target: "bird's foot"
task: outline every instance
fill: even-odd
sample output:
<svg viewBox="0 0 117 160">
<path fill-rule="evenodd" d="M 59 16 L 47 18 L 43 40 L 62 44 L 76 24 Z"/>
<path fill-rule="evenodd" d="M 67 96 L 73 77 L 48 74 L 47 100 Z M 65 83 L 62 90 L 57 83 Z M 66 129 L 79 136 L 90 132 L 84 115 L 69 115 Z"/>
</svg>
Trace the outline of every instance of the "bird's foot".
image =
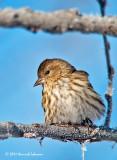
<svg viewBox="0 0 117 160">
<path fill-rule="evenodd" d="M 93 122 L 88 118 L 86 118 L 86 119 L 82 121 L 81 125 L 89 127 L 88 128 L 88 134 L 90 134 L 90 127 L 94 126 L 93 125 Z"/>
<path fill-rule="evenodd" d="M 49 117 L 46 121 L 46 123 L 50 125 L 53 124 L 52 121 L 52 117 Z"/>
<path fill-rule="evenodd" d="M 88 118 L 86 118 L 86 119 L 82 121 L 81 125 L 85 126 L 89 126 L 92 127 L 93 126 L 93 122 Z"/>
</svg>

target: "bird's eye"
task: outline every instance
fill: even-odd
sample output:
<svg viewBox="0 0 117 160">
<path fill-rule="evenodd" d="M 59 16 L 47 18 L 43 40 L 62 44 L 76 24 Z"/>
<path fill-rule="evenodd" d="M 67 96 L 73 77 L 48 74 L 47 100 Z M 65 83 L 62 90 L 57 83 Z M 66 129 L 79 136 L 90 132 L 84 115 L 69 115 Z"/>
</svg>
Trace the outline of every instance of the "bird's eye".
<svg viewBox="0 0 117 160">
<path fill-rule="evenodd" d="M 49 70 L 45 72 L 45 75 L 49 74 L 51 72 Z"/>
</svg>

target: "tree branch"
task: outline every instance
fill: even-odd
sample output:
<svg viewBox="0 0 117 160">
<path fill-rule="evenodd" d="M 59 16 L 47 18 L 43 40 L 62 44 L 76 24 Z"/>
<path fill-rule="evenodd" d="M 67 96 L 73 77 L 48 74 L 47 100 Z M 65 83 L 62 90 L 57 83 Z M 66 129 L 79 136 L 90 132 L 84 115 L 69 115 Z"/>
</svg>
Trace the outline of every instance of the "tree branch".
<svg viewBox="0 0 117 160">
<path fill-rule="evenodd" d="M 0 10 L 0 26 L 5 27 L 20 27 L 25 28 L 34 32 L 36 32 L 39 30 L 40 30 L 52 33 L 62 33 L 68 31 L 79 31 L 85 33 L 95 33 L 106 34 L 117 37 L 117 17 L 111 16 L 104 17 L 89 15 L 90 16 L 85 15 L 81 15 L 76 9 L 63 10 L 52 12 L 47 13 L 43 12 L 33 11 L 28 8 L 23 8 L 16 10 L 8 8 L 7 8 L 3 10 Z"/>
<path fill-rule="evenodd" d="M 106 35 L 104 33 L 103 36 L 104 44 L 105 48 L 105 52 L 107 64 L 108 76 L 108 92 L 106 92 L 105 96 L 107 100 L 108 104 L 107 113 L 105 121 L 105 126 L 109 127 L 110 125 L 111 118 L 112 112 L 112 107 L 113 103 L 112 102 L 113 86 L 113 85 L 114 69 L 111 64 L 110 55 L 109 51 L 110 49 L 110 44 L 108 40 Z M 102 17 L 106 16 L 105 15 L 105 8 L 107 4 L 107 0 L 98 0 L 100 7 Z"/>
<path fill-rule="evenodd" d="M 33 138 L 42 137 L 46 137 L 62 141 L 66 142 L 69 141 L 75 141 L 82 142 L 86 140 L 89 140 L 90 142 L 107 141 L 112 141 L 117 142 L 117 129 L 107 128 L 94 126 L 90 127 L 83 126 L 79 125 L 74 127 L 69 125 L 67 126 L 63 126 L 44 124 L 29 124 L 25 125 L 21 124 L 16 124 L 12 122 L 0 122 L 0 138 L 1 140 L 6 139 L 10 137 L 17 137 Z"/>
</svg>

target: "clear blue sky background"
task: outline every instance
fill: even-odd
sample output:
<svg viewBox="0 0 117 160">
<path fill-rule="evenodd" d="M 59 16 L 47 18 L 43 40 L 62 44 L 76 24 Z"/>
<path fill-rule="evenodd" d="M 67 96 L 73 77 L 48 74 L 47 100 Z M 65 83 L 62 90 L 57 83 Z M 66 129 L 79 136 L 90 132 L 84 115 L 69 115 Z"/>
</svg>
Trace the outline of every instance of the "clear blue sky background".
<svg viewBox="0 0 117 160">
<path fill-rule="evenodd" d="M 101 35 L 95 34 L 84 34 L 76 32 L 69 32 L 62 34 L 52 34 L 41 32 L 34 34 L 24 29 L 18 28 L 10 29 L 4 28 L 0 28 L 0 121 L 12 121 L 16 123 L 22 123 L 26 124 L 33 123 L 44 123 L 44 113 L 41 106 L 42 92 L 42 88 L 41 86 L 33 88 L 33 85 L 37 79 L 37 68 L 42 61 L 47 58 L 61 58 L 66 60 L 76 67 L 78 69 L 87 71 L 90 75 L 90 80 L 96 90 L 102 97 L 107 105 L 104 95 L 107 89 L 107 70 L 105 58 L 103 40 Z M 0 142 L 0 160 L 14 159 L 17 160 L 23 159 L 40 160 L 63 160 L 65 159 L 70 160 L 75 159 L 73 160 L 81 159 L 81 148 L 80 144 L 76 145 L 70 142 L 66 143 L 45 138 L 43 142 L 43 147 L 40 146 L 38 140 L 21 138 L 11 138 Z M 64 0 L 48 0 L 50 1 L 42 0 L 16 0 L 0 0 L 0 7 L 3 8 L 10 7 L 15 8 L 28 7 L 34 10 L 50 11 L 73 8 L 78 8 L 81 13 L 99 15 L 100 13 L 98 3 L 94 0 Z M 85 152 L 85 159 L 90 160 L 104 160 L 102 159 L 111 160 L 117 160 L 117 145 L 113 150 L 111 146 L 115 143 L 109 142 L 101 142 L 97 143 L 87 144 L 87 152 Z M 111 127 L 117 127 L 117 84 L 116 86 L 117 79 L 117 75 L 115 75 L 114 80 L 113 109 Z M 117 48 L 117 39 L 112 37 L 108 36 L 111 46 L 111 60 L 116 72 L 117 70 L 117 56 L 116 52 Z M 117 0 L 109 0 L 106 10 L 106 13 L 110 15 L 117 15 Z M 39 156 L 30 157 L 25 156 L 21 157 L 17 156 L 12 157 L 4 155 L 6 152 L 23 153 L 25 154 L 30 152 L 44 155 L 39 157 Z M 95 123 L 99 125 L 104 123 L 104 116 L 101 120 Z"/>
</svg>

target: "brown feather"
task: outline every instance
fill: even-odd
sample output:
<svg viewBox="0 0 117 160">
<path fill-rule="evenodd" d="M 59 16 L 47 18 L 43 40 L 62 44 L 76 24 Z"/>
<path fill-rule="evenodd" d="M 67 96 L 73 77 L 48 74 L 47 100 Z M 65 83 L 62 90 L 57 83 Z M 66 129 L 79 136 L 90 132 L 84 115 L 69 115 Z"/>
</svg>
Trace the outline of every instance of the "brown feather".
<svg viewBox="0 0 117 160">
<path fill-rule="evenodd" d="M 67 124 L 69 123 L 76 124 L 80 124 L 86 119 L 93 121 L 100 118 L 105 112 L 105 106 L 103 101 L 98 93 L 94 90 L 92 85 L 91 84 L 88 79 L 88 73 L 84 71 L 79 70 L 77 71 L 72 65 L 65 61 L 60 59 L 45 59 L 40 65 L 38 69 L 38 82 L 43 85 L 43 94 L 42 105 L 44 109 L 45 113 L 45 121 L 51 123 L 63 123 Z"/>
</svg>

